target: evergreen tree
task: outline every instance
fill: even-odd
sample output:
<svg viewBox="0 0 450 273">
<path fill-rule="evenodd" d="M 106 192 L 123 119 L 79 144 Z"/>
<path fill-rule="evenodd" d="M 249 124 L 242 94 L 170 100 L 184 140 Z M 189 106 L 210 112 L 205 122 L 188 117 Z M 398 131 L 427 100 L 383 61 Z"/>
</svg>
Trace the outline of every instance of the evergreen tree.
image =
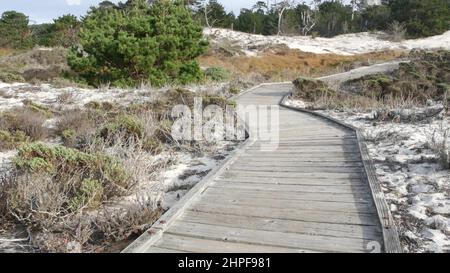
<svg viewBox="0 0 450 273">
<path fill-rule="evenodd" d="M 78 34 L 80 27 L 80 23 L 75 15 L 64 15 L 54 20 L 54 23 L 52 27 L 52 32 L 50 42 L 50 46 L 58 46 L 69 47 L 76 44 L 78 41 Z"/>
<path fill-rule="evenodd" d="M 325 1 L 320 4 L 318 8 L 318 21 L 316 29 L 320 34 L 321 36 L 330 37 L 342 34 L 351 32 L 353 29 L 353 25 L 352 17 L 353 11 L 351 6 L 347 6 L 343 5 L 340 1 Z"/>
<path fill-rule="evenodd" d="M 35 44 L 43 46 L 51 46 L 52 35 L 53 33 L 54 28 L 54 24 L 48 23 L 45 24 L 31 25 L 30 28 L 32 34 L 33 44 Z"/>
<path fill-rule="evenodd" d="M 194 2 L 191 5 L 197 6 L 195 17 L 200 21 L 203 26 L 210 27 L 231 28 L 232 24 L 234 23 L 235 17 L 233 13 L 227 13 L 223 5 L 216 0 L 211 0 L 203 2 Z"/>
<path fill-rule="evenodd" d="M 388 26 L 391 21 L 391 11 L 389 6 L 385 5 L 376 5 L 374 6 L 369 6 L 363 9 L 361 13 L 361 30 L 387 30 Z"/>
<path fill-rule="evenodd" d="M 81 48 L 73 49 L 69 57 L 69 63 L 73 70 L 93 85 L 109 82 L 117 86 L 134 85 L 147 81 L 154 85 L 161 85 L 172 82 L 179 83 L 186 83 L 201 80 L 202 74 L 196 59 L 206 51 L 207 43 L 203 38 L 201 26 L 194 22 L 189 11 L 183 1 L 177 1 L 159 0 L 150 5 L 144 0 L 134 0 L 128 8 L 116 9 L 93 9 L 84 20 L 80 35 Z"/>
<path fill-rule="evenodd" d="M 440 34 L 450 29 L 450 0 L 393 0 L 389 3 L 392 14 L 392 19 L 401 23 L 405 23 L 409 37 L 419 37 L 430 36 Z"/>
<path fill-rule="evenodd" d="M 33 42 L 31 34 L 31 30 L 29 26 L 29 18 L 24 14 L 13 11 L 5 11 L 0 19 L 0 47 L 13 48 L 21 49 L 33 47 Z"/>
</svg>

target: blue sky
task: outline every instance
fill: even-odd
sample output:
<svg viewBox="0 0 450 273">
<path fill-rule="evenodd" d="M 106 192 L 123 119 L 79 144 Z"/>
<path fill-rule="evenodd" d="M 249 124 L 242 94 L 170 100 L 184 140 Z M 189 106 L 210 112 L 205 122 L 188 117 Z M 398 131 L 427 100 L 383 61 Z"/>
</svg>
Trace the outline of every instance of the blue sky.
<svg viewBox="0 0 450 273">
<path fill-rule="evenodd" d="M 24 13 L 29 16 L 32 23 L 37 23 L 50 22 L 59 16 L 70 13 L 79 16 L 84 15 L 90 6 L 99 4 L 103 0 L 0 0 L 0 14 L 5 11 L 12 10 L 18 11 Z M 237 14 L 241 8 L 249 7 L 258 1 L 256 0 L 220 0 L 229 12 L 232 10 Z M 121 2 L 118 0 L 112 0 L 112 2 Z"/>
</svg>

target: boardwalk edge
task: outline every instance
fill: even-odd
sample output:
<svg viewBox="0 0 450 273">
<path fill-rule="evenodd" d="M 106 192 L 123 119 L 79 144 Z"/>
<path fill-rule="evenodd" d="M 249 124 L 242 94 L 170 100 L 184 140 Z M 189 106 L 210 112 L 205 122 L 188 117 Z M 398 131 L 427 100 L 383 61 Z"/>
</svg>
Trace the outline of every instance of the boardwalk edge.
<svg viewBox="0 0 450 273">
<path fill-rule="evenodd" d="M 394 220 L 387 203 L 375 172 L 375 168 L 368 152 L 364 137 L 359 129 L 349 124 L 347 124 L 331 117 L 325 115 L 321 113 L 301 108 L 290 106 L 285 103 L 287 99 L 291 94 L 287 93 L 280 101 L 280 106 L 292 110 L 309 114 L 334 123 L 340 126 L 355 132 L 357 137 L 359 149 L 361 154 L 368 184 L 369 183 L 371 194 L 377 210 L 382 229 L 384 248 L 386 253 L 403 253 L 400 242 L 399 235 Z"/>
</svg>

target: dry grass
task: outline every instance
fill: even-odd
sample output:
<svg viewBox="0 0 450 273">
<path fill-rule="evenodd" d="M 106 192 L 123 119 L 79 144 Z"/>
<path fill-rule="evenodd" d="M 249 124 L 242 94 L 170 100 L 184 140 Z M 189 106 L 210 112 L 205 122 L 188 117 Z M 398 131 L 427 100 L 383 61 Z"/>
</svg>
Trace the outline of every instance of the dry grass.
<svg viewBox="0 0 450 273">
<path fill-rule="evenodd" d="M 19 107 L 4 113 L 0 117 L 0 130 L 8 131 L 12 133 L 18 132 L 22 132 L 32 140 L 34 141 L 38 140 L 42 140 L 48 136 L 48 129 L 44 125 L 47 118 L 43 113 L 35 111 L 27 107 Z"/>
<path fill-rule="evenodd" d="M 12 52 L 7 49 L 3 49 L 4 55 L 2 56 L 2 51 L 0 48 L 0 80 L 7 82 L 20 82 L 27 81 L 33 83 L 37 83 L 40 81 L 46 81 L 55 80 L 62 77 L 65 72 L 70 70 L 67 63 L 67 49 L 62 48 L 44 49 L 35 48 L 31 50 L 25 51 Z"/>
<path fill-rule="evenodd" d="M 331 54 L 320 54 L 306 53 L 298 50 L 288 49 L 283 49 L 283 51 L 277 52 L 269 51 L 258 57 L 239 56 L 231 57 L 224 57 L 214 54 L 208 54 L 200 58 L 201 65 L 207 67 L 222 67 L 231 71 L 237 74 L 246 74 L 256 73 L 260 74 L 268 80 L 275 81 L 280 81 L 291 80 L 300 76 L 317 77 L 341 72 L 350 70 L 359 66 L 371 64 L 371 63 L 392 60 L 401 57 L 405 53 L 398 51 L 386 51 L 350 56 L 346 56 Z"/>
<path fill-rule="evenodd" d="M 75 100 L 74 92 L 66 91 L 57 96 L 57 102 L 61 104 L 73 104 Z"/>
<path fill-rule="evenodd" d="M 440 128 L 434 131 L 434 132 L 429 143 L 428 143 L 430 147 L 437 156 L 441 165 L 445 169 L 450 169 L 450 128 L 443 124 L 441 124 Z"/>
<path fill-rule="evenodd" d="M 7 48 L 0 48 L 0 58 L 3 57 L 5 57 L 11 55 L 15 52 L 15 50 Z"/>
<path fill-rule="evenodd" d="M 437 115 L 448 107 L 450 90 L 448 83 L 450 76 L 447 68 L 450 60 L 450 55 L 448 51 L 420 51 L 411 53 L 412 62 L 402 63 L 397 70 L 389 73 L 364 76 L 360 78 L 348 81 L 340 85 L 339 91 L 329 88 L 326 83 L 310 78 L 301 77 L 294 81 L 296 88 L 293 93 L 293 99 L 301 99 L 309 103 L 309 109 L 329 109 L 366 111 L 377 110 L 379 119 L 400 119 L 406 121 L 414 121 L 426 119 Z M 430 101 L 439 102 L 443 107 L 428 107 Z M 423 108 L 412 112 L 404 110 L 418 107 Z"/>
<path fill-rule="evenodd" d="M 75 109 L 73 110 L 67 110 L 62 113 L 58 118 L 56 124 L 56 133 L 62 137 L 63 142 L 65 146 L 75 148 L 83 149 L 90 138 L 94 135 L 97 128 L 95 123 L 97 120 L 91 116 L 90 116 L 88 111 L 84 111 L 80 109 Z"/>
<path fill-rule="evenodd" d="M 107 209 L 99 213 L 93 222 L 98 236 L 100 237 L 102 241 L 111 242 L 120 242 L 126 240 L 135 239 L 150 228 L 155 221 L 160 218 L 163 212 L 162 209 L 157 206 L 154 201 L 148 200 L 140 200 L 139 202 L 126 209 L 122 209 L 118 211 L 108 211 Z"/>
<path fill-rule="evenodd" d="M 11 170 L 0 183 L 0 217 L 4 223 L 19 223 L 29 229 L 33 238 L 32 245 L 42 252 L 69 252 L 114 251 L 118 242 L 135 238 L 143 232 L 161 215 L 162 211 L 155 196 L 149 196 L 142 200 L 136 200 L 134 193 L 150 192 L 155 188 L 162 188 L 159 175 L 174 161 L 170 157 L 156 156 L 162 152 L 172 154 L 173 150 L 199 148 L 191 143 L 178 143 L 171 138 L 171 129 L 172 121 L 169 115 L 173 106 L 180 103 L 186 103 L 192 107 L 194 97 L 201 94 L 180 89 L 161 94 L 150 102 L 140 103 L 124 106 L 117 103 L 90 103 L 83 108 L 70 110 L 56 110 L 28 101 L 23 108 L 12 111 L 13 120 L 6 119 L 6 115 L 2 115 L 0 120 L 5 120 L 5 127 L 12 131 L 20 125 L 26 125 L 23 129 L 37 136 L 32 130 L 28 130 L 30 116 L 38 116 L 42 119 L 30 123 L 40 125 L 50 116 L 56 120 L 55 128 L 49 132 L 53 140 L 63 139 L 63 147 L 51 144 L 27 143 L 20 148 Z M 203 96 L 205 105 L 211 104 L 226 105 L 230 102 L 224 97 L 216 94 Z M 71 96 L 65 94 L 58 99 L 61 104 L 71 100 Z M 109 166 L 106 162 L 114 162 L 114 166 Z M 22 114 L 26 118 L 17 118 Z"/>
<path fill-rule="evenodd" d="M 68 211 L 67 204 L 71 202 L 70 193 L 75 182 L 73 178 L 63 183 L 55 183 L 51 176 L 41 173 L 35 174 L 10 176 L 7 180 L 0 180 L 0 209 L 2 222 L 18 222 L 26 225 L 32 239 L 31 244 L 41 252 L 83 252 L 104 251 L 113 244 L 126 240 L 131 240 L 136 238 L 151 226 L 161 216 L 162 211 L 153 200 L 142 200 L 129 206 L 121 208 L 102 208 L 97 211 L 89 211 L 86 207 L 74 212 Z"/>
<path fill-rule="evenodd" d="M 322 94 L 314 97 L 311 101 L 309 108 L 313 110 L 321 110 L 325 109 L 340 110 L 349 110 L 363 112 L 371 111 L 378 108 L 377 112 L 390 112 L 389 110 L 409 109 L 418 105 L 419 105 L 416 99 L 410 98 L 405 98 L 389 96 L 382 99 L 379 99 L 374 96 L 369 96 L 357 95 L 342 93 L 331 93 L 326 94 Z M 388 117 L 380 117 L 378 118 L 383 119 Z"/>
<path fill-rule="evenodd" d="M 90 152 L 79 154 L 74 150 L 63 149 L 52 151 L 45 148 L 35 149 L 30 153 L 19 152 L 19 158 L 15 160 L 17 169 L 0 180 L 0 217 L 6 222 L 17 221 L 33 231 L 33 245 L 43 252 L 71 252 L 110 251 L 111 244 L 135 238 L 141 234 L 161 215 L 162 211 L 157 204 L 157 200 L 149 197 L 119 206 L 115 206 L 112 198 L 130 194 L 139 185 L 158 180 L 158 174 L 171 162 L 157 159 L 143 149 L 143 144 L 139 140 L 131 139 L 119 132 L 115 136 L 114 144 L 91 136 L 85 149 Z M 105 179 L 112 179 L 122 176 L 127 178 L 127 185 L 98 183 L 108 181 L 84 179 L 92 176 L 96 171 L 89 168 L 102 165 L 103 155 L 95 159 L 101 152 L 121 165 L 119 169 L 127 172 L 104 174 Z M 39 170 L 41 160 L 34 160 L 41 156 L 46 162 L 57 165 L 47 170 Z M 77 117 L 70 121 L 67 117 L 62 125 L 71 126 L 84 118 Z M 83 166 L 92 158 L 94 165 Z M 103 172 L 111 169 L 107 167 L 99 167 Z M 53 158 L 63 156 L 60 160 Z"/>
<path fill-rule="evenodd" d="M 406 36 L 407 31 L 406 26 L 404 23 L 400 23 L 397 21 L 393 21 L 393 22 L 389 24 L 386 38 L 391 41 L 396 42 L 400 42 L 404 40 Z"/>
</svg>

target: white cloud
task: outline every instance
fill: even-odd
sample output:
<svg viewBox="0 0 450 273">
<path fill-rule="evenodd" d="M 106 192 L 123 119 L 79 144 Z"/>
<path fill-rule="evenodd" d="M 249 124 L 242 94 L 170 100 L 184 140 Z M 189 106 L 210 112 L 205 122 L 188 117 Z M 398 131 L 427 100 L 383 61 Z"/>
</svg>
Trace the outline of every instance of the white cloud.
<svg viewBox="0 0 450 273">
<path fill-rule="evenodd" d="M 80 6 L 81 4 L 81 0 L 66 0 L 66 3 L 70 6 Z"/>
</svg>

